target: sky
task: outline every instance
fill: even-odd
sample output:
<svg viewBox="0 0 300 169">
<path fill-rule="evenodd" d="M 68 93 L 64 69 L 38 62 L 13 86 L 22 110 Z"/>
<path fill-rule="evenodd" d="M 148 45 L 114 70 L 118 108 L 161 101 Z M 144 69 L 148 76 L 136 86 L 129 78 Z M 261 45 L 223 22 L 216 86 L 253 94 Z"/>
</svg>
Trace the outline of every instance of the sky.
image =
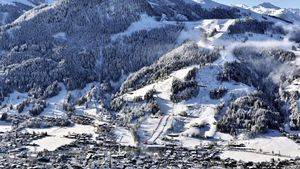
<svg viewBox="0 0 300 169">
<path fill-rule="evenodd" d="M 277 6 L 285 8 L 300 8 L 300 0 L 213 0 L 220 3 L 231 5 L 232 4 L 245 4 L 250 6 L 254 6 L 264 2 L 269 2 Z"/>
</svg>

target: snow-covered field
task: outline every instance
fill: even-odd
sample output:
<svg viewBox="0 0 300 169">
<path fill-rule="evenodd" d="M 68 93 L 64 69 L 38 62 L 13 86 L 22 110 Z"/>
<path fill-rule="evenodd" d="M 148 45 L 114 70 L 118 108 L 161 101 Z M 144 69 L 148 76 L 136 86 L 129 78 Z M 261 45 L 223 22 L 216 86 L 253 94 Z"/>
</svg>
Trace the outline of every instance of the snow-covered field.
<svg viewBox="0 0 300 169">
<path fill-rule="evenodd" d="M 264 137 L 247 140 L 238 141 L 238 143 L 245 144 L 247 149 L 248 148 L 253 149 L 257 151 L 261 151 L 269 153 L 279 154 L 284 156 L 288 156 L 292 158 L 299 157 L 300 155 L 300 145 L 299 145 L 292 140 L 291 140 L 286 137 L 280 136 L 274 137 Z"/>
<path fill-rule="evenodd" d="M 33 141 L 32 144 L 37 144 L 38 146 L 39 147 L 34 147 L 30 146 L 28 147 L 30 151 L 39 152 L 39 151 L 43 151 L 45 149 L 51 151 L 53 151 L 61 146 L 69 144 L 75 140 L 73 139 L 72 139 L 64 137 L 64 136 L 68 136 L 70 134 L 92 134 L 94 139 L 96 137 L 95 133 L 95 129 L 93 126 L 85 125 L 79 125 L 77 124 L 71 127 L 67 127 L 59 128 L 61 127 L 56 127 L 41 129 L 26 129 L 27 132 L 31 133 L 35 132 L 36 133 L 43 133 L 47 132 L 48 136 L 44 138 L 37 140 Z"/>
<path fill-rule="evenodd" d="M 0 133 L 3 132 L 8 132 L 12 130 L 12 127 L 10 123 L 4 122 L 0 122 Z"/>
<path fill-rule="evenodd" d="M 286 137 L 282 136 L 279 132 L 275 131 L 270 131 L 269 133 L 259 136 L 255 138 L 248 139 L 242 139 L 245 137 L 240 137 L 236 139 L 230 141 L 231 144 L 234 143 L 238 145 L 242 144 L 246 146 L 242 148 L 246 150 L 244 152 L 242 149 L 238 150 L 226 150 L 222 153 L 221 153 L 220 157 L 224 159 L 229 158 L 237 160 L 248 161 L 260 162 L 265 161 L 269 161 L 273 158 L 274 159 L 292 159 L 300 157 L 300 145 L 296 143 L 292 140 Z"/>
<path fill-rule="evenodd" d="M 137 146 L 137 142 L 134 140 L 134 136 L 132 134 L 129 130 L 124 128 L 125 127 L 117 127 L 115 130 L 115 134 L 117 137 L 117 142 L 121 144 L 122 145 L 135 147 Z"/>
<path fill-rule="evenodd" d="M 221 159 L 225 159 L 229 158 L 232 159 L 239 161 L 239 160 L 247 162 L 260 162 L 271 161 L 273 159 L 277 160 L 278 159 L 285 160 L 291 158 L 283 157 L 276 157 L 276 156 L 260 154 L 251 152 L 239 151 L 232 151 L 228 150 L 230 151 L 224 151 L 220 156 Z"/>
</svg>

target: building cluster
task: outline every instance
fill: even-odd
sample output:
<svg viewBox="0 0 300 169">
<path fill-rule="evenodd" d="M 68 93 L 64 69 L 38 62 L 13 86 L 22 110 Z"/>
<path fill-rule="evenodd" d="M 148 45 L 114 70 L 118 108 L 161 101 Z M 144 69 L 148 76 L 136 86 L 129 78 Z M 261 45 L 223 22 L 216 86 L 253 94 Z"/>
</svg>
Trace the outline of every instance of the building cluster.
<svg viewBox="0 0 300 169">
<path fill-rule="evenodd" d="M 36 146 L 30 144 L 31 141 L 37 139 L 48 136 L 44 133 L 39 134 L 31 133 L 33 134 L 18 132 L 2 134 L 0 137 L 2 143 L 7 145 L 1 145 L 0 164 L 0 168 L 74 168 L 165 168 L 169 167 L 174 168 L 209 168 L 213 167 L 226 168 L 235 168 L 239 167 L 248 168 L 282 168 L 286 166 L 300 166 L 300 161 L 296 160 L 282 161 L 278 161 L 272 160 L 271 162 L 259 163 L 235 161 L 230 159 L 222 160 L 219 156 L 222 148 L 215 144 L 207 146 L 202 146 L 195 149 L 189 149 L 174 144 L 162 145 L 149 145 L 145 147 L 137 147 L 122 146 L 112 134 L 112 125 L 102 124 L 97 127 L 97 133 L 102 133 L 97 135 L 96 139 L 92 139 L 92 135 L 84 134 L 71 134 L 64 136 L 76 140 L 70 144 L 60 147 L 54 151 L 49 151 L 45 150 L 40 152 L 30 151 L 26 148 L 29 146 Z"/>
</svg>

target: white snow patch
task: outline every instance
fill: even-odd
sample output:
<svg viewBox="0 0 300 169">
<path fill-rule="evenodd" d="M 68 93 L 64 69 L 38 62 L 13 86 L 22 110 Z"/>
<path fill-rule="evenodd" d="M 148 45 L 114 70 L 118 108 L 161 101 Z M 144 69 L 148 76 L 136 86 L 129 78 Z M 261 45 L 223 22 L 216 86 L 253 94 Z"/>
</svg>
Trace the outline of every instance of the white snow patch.
<svg viewBox="0 0 300 169">
<path fill-rule="evenodd" d="M 136 141 L 135 143 L 134 137 L 131 132 L 123 127 L 117 127 L 115 130 L 115 135 L 116 135 L 118 139 L 118 143 L 120 143 L 122 145 L 136 147 L 137 145 Z"/>
<path fill-rule="evenodd" d="M 245 144 L 246 148 L 255 149 L 253 150 L 260 151 L 272 154 L 272 151 L 274 154 L 278 154 L 289 157 L 290 158 L 295 158 L 300 156 L 300 146 L 292 140 L 286 137 L 280 136 L 275 137 L 269 136 L 266 136 L 262 137 L 246 140 L 237 141 L 238 144 Z"/>
<path fill-rule="evenodd" d="M 57 39 L 63 40 L 67 40 L 67 36 L 65 32 L 60 32 L 53 35 L 53 37 Z"/>
<path fill-rule="evenodd" d="M 159 124 L 160 118 L 156 118 L 150 117 L 148 118 L 146 118 L 143 122 L 139 128 L 139 134 L 138 132 L 139 138 L 143 141 L 145 141 L 151 137 L 151 136 L 155 131 L 157 127 L 157 124 Z"/>
<path fill-rule="evenodd" d="M 56 127 L 41 129 L 26 129 L 24 130 L 30 133 L 36 132 L 34 133 L 37 133 L 48 132 L 46 133 L 50 136 L 44 138 L 33 141 L 32 144 L 36 144 L 39 146 L 35 148 L 33 147 L 27 147 L 32 151 L 38 151 L 36 152 L 42 151 L 45 149 L 49 151 L 53 151 L 62 146 L 65 145 L 69 144 L 75 140 L 63 137 L 66 136 L 70 134 L 92 134 L 94 139 L 95 137 L 95 129 L 93 126 L 85 125 L 79 125 L 77 124 L 75 125 L 71 127 L 67 127 L 59 128 L 61 127 Z"/>
<path fill-rule="evenodd" d="M 285 88 L 286 91 L 291 92 L 296 92 L 296 91 L 300 92 L 300 79 L 297 79 L 293 81 L 290 85 Z"/>
<path fill-rule="evenodd" d="M 1 105 L 7 104 L 8 105 L 12 105 L 14 109 L 15 108 L 17 107 L 17 106 L 28 98 L 28 94 L 26 93 L 22 93 L 15 91 L 12 93 L 7 97 L 5 97 L 5 98 Z"/>
<path fill-rule="evenodd" d="M 51 98 L 46 99 L 47 106 L 43 112 L 42 111 L 41 116 L 60 117 L 66 117 L 66 113 L 63 109 L 63 105 L 64 101 L 68 94 L 70 94 L 74 97 L 77 98 L 81 97 L 87 93 L 92 87 L 94 83 L 91 83 L 87 84 L 85 88 L 71 91 L 67 91 L 66 87 L 61 83 L 60 84 L 61 90 L 58 95 L 55 96 Z M 79 110 L 80 112 L 80 107 Z"/>
<path fill-rule="evenodd" d="M 44 12 L 54 7 L 54 5 L 48 5 L 48 6 L 41 8 L 33 8 L 33 9 L 26 12 L 14 21 L 13 23 L 16 24 L 21 22 L 30 20 L 39 14 Z"/>
<path fill-rule="evenodd" d="M 155 28 L 159 28 L 164 26 L 165 24 L 165 22 L 161 22 L 157 21 L 152 17 L 151 17 L 146 14 L 142 14 L 140 17 L 140 20 L 131 24 L 124 32 L 116 34 L 111 37 L 112 40 L 116 40 L 118 37 L 123 36 L 129 36 L 133 33 L 142 30 L 146 30 L 148 31 Z"/>
<path fill-rule="evenodd" d="M 190 66 L 179 70 L 172 73 L 171 76 L 172 76 L 181 80 L 184 80 L 188 73 L 192 70 L 198 66 Z"/>
<path fill-rule="evenodd" d="M 0 5 L 16 5 L 16 3 L 20 3 L 28 6 L 33 6 L 31 7 L 35 6 L 33 3 L 28 0 L 0 0 Z"/>
<path fill-rule="evenodd" d="M 214 138 L 220 140 L 226 141 L 230 141 L 234 140 L 234 137 L 229 134 L 226 133 L 216 132 Z"/>
<path fill-rule="evenodd" d="M 211 142 L 212 141 L 200 139 L 188 137 L 182 136 L 181 136 L 177 139 L 180 141 L 180 145 L 183 147 L 187 148 L 194 149 L 198 147 L 202 147 L 206 145 L 209 145 Z"/>
<path fill-rule="evenodd" d="M 11 124 L 6 122 L 0 121 L 0 133 L 3 132 L 7 132 L 12 130 L 12 128 Z"/>
<path fill-rule="evenodd" d="M 204 30 L 201 28 L 200 23 L 201 22 L 185 22 L 185 27 L 181 32 L 177 39 L 177 43 L 180 44 L 187 40 L 190 40 L 196 42 L 202 41 L 200 40 L 203 39 L 203 34 Z"/>
<path fill-rule="evenodd" d="M 215 2 L 211 0 L 184 0 L 185 3 L 196 3 L 200 4 L 202 8 L 209 10 L 209 9 L 218 8 L 228 8 L 228 6 Z"/>
<path fill-rule="evenodd" d="M 123 96 L 125 100 L 131 100 L 131 101 L 136 97 L 142 97 L 149 91 L 153 89 L 155 89 L 158 94 L 157 93 L 157 97 L 163 100 L 170 101 L 171 89 L 172 83 L 175 78 L 183 80 L 187 75 L 188 72 L 198 66 L 192 66 L 176 71 L 174 71 L 171 75 L 171 77 L 165 80 L 154 83 L 143 87 L 132 92 L 128 93 Z M 168 103 L 173 105 L 173 103 L 168 102 Z"/>
<path fill-rule="evenodd" d="M 213 105 L 209 106 L 205 106 L 200 109 L 200 116 L 199 114 L 198 118 L 193 118 L 190 122 L 186 124 L 185 128 L 187 128 L 187 130 L 182 134 L 188 133 L 192 127 L 197 126 L 208 124 L 209 126 L 209 130 L 204 132 L 204 137 L 213 137 L 215 134 L 217 129 L 215 116 L 217 112 L 216 107 L 215 109 Z"/>
<path fill-rule="evenodd" d="M 0 5 L 16 5 L 18 3 L 33 7 L 36 6 L 36 5 L 29 0 L 0 0 Z M 45 3 L 49 4 L 54 2 L 56 0 L 44 0 L 44 4 Z"/>
<path fill-rule="evenodd" d="M 1 109 L 0 107 L 0 112 L 5 112 L 11 114 L 18 114 L 17 110 L 17 106 L 28 99 L 28 94 L 26 93 L 22 93 L 15 91 L 14 92 L 9 95 L 10 96 L 5 97 L 3 102 L 1 103 L 0 104 L 0 105 L 4 105 L 6 104 L 7 106 Z M 13 109 L 10 109 L 11 105 Z M 24 112 L 26 110 L 25 108 Z"/>
<path fill-rule="evenodd" d="M 59 117 L 65 116 L 65 111 L 63 109 L 63 104 L 64 100 L 67 95 L 67 91 L 64 85 L 62 84 L 60 84 L 61 89 L 60 93 L 56 96 L 53 97 L 46 100 L 47 104 L 47 106 L 43 112 L 41 114 L 42 116 Z"/>
<path fill-rule="evenodd" d="M 239 160 L 247 162 L 260 162 L 271 161 L 273 159 L 277 159 L 286 160 L 290 158 L 282 157 L 276 157 L 271 155 L 267 155 L 255 153 L 252 152 L 236 151 L 227 150 L 220 154 L 220 158 L 222 159 L 226 159 L 228 158 L 233 159 L 239 161 Z"/>
</svg>

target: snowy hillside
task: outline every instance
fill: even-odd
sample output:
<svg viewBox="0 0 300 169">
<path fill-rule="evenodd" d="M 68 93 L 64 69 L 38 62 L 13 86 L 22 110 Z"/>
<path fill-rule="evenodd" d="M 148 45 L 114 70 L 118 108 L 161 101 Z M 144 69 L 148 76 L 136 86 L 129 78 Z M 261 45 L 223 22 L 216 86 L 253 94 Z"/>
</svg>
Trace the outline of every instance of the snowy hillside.
<svg viewBox="0 0 300 169">
<path fill-rule="evenodd" d="M 33 8 L 42 4 L 50 4 L 54 2 L 54 0 L 0 0 L 0 26 L 3 25 L 10 23 L 16 19 L 20 16 L 25 12 Z"/>
<path fill-rule="evenodd" d="M 249 7 L 247 8 L 255 12 L 262 14 L 278 17 L 291 22 L 300 23 L 300 17 L 299 13 L 296 12 L 296 10 L 282 8 L 272 5 L 274 4 L 268 3 L 263 3 L 261 4 L 253 7 Z"/>
<path fill-rule="evenodd" d="M 300 113 L 300 30 L 297 25 L 300 17 L 298 10 L 282 9 L 269 3 L 264 3 L 254 7 L 241 5 L 237 7 L 223 5 L 210 0 L 96 0 L 84 1 L 80 0 L 34 1 L 0 1 L 0 113 L 0 168 L 65 168 L 183 168 L 270 168 L 299 167 Z"/>
<path fill-rule="evenodd" d="M 31 1 L 27 0 L 1 0 L 0 3 L 2 5 L 16 5 L 18 3 L 23 4 L 29 6 L 34 6 L 34 5 Z"/>
<path fill-rule="evenodd" d="M 0 5 L 16 5 L 21 4 L 34 7 L 35 6 L 38 4 L 47 3 L 52 3 L 55 1 L 53 0 L 0 0 Z"/>
</svg>

